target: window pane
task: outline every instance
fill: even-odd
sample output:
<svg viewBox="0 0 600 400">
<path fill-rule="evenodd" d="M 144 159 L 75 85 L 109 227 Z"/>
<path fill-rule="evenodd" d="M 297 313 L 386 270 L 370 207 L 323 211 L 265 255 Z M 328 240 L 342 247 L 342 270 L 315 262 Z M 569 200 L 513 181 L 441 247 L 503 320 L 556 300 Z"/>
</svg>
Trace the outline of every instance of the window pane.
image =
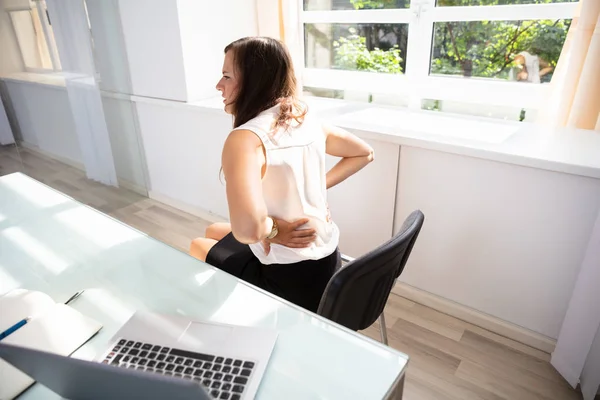
<svg viewBox="0 0 600 400">
<path fill-rule="evenodd" d="M 437 0 L 436 5 L 439 6 L 476 6 L 499 5 L 511 5 L 534 4 L 564 3 L 574 2 L 578 2 L 580 0 Z"/>
<path fill-rule="evenodd" d="M 304 0 L 304 11 L 344 10 L 378 9 L 389 9 L 410 8 L 410 0 Z"/>
<path fill-rule="evenodd" d="M 480 21 L 435 23 L 434 28 L 434 40 L 430 74 L 437 74 L 510 80 L 523 82 L 542 83 L 550 81 L 564 43 L 571 20 L 533 20 L 531 21 Z"/>
<path fill-rule="evenodd" d="M 364 71 L 386 73 L 404 73 L 406 64 L 406 53 L 408 33 L 408 24 L 305 24 L 305 63 L 307 67 Z"/>
</svg>

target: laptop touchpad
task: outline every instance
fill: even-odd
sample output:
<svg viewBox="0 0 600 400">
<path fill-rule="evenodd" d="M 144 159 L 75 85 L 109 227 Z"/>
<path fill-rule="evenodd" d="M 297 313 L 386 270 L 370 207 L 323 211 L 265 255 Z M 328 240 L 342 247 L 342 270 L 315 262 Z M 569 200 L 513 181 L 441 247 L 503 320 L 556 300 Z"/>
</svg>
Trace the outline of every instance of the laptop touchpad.
<svg viewBox="0 0 600 400">
<path fill-rule="evenodd" d="M 233 327 L 214 325 L 206 323 L 196 322 L 191 322 L 186 330 L 179 339 L 180 342 L 193 347 L 211 345 L 217 345 L 227 341 L 233 330 Z"/>
</svg>

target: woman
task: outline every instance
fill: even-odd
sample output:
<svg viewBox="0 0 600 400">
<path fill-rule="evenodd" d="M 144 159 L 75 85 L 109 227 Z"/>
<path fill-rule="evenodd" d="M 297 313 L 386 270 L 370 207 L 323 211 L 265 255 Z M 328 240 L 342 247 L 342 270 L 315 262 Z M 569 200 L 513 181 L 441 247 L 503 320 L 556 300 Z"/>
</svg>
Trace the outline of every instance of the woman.
<svg viewBox="0 0 600 400">
<path fill-rule="evenodd" d="M 553 67 L 546 61 L 537 55 L 524 51 L 523 51 L 516 55 L 514 60 L 517 65 L 521 67 L 521 71 L 517 73 L 516 78 L 517 81 L 522 81 L 534 83 L 550 82 L 551 76 L 549 80 L 547 76 L 553 71 Z"/>
<path fill-rule="evenodd" d="M 227 138 L 222 153 L 222 164 L 231 224 L 213 224 L 206 230 L 206 238 L 198 238 L 192 242 L 190 254 L 242 279 L 312 311 L 316 311 L 322 294 L 329 280 L 339 265 L 339 230 L 329 217 L 325 190 L 344 180 L 361 169 L 373 160 L 373 151 L 365 142 L 341 129 L 321 126 L 297 98 L 295 77 L 290 55 L 282 43 L 272 38 L 248 37 L 233 42 L 226 47 L 222 77 L 217 86 L 223 97 L 225 111 L 233 115 L 234 128 Z M 343 158 L 329 172 L 325 168 L 325 153 Z"/>
</svg>

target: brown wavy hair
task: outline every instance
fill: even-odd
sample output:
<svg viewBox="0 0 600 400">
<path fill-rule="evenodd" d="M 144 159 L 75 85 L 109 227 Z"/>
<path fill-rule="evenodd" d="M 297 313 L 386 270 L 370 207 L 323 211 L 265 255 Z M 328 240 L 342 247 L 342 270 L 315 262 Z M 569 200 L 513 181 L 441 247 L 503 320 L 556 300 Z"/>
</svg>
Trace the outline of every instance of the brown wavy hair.
<svg viewBox="0 0 600 400">
<path fill-rule="evenodd" d="M 225 47 L 224 52 L 232 51 L 234 64 L 239 81 L 238 92 L 233 104 L 234 128 L 238 127 L 252 119 L 262 112 L 278 104 L 280 105 L 280 111 L 273 128 L 287 127 L 294 121 L 298 124 L 302 123 L 308 107 L 297 98 L 297 82 L 291 57 L 287 48 L 281 41 L 267 37 L 245 37 L 231 43 Z"/>
</svg>

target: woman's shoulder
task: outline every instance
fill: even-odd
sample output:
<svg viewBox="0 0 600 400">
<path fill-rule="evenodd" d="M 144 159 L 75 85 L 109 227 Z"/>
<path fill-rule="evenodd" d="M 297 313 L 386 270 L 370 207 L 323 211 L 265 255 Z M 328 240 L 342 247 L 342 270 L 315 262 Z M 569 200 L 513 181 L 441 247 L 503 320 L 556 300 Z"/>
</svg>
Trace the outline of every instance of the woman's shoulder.
<svg viewBox="0 0 600 400">
<path fill-rule="evenodd" d="M 297 108 L 291 113 L 291 116 L 298 116 L 298 118 L 291 118 L 290 124 L 285 127 L 281 127 L 275 126 L 280 118 L 281 108 L 280 103 L 263 111 L 253 118 L 236 128 L 234 130 L 250 130 L 259 133 L 269 133 L 274 134 L 274 131 L 286 131 L 289 127 L 293 131 L 303 130 L 301 131 L 312 130 L 321 131 L 322 122 L 317 113 L 311 110 L 306 103 L 300 100 L 297 104 Z"/>
<path fill-rule="evenodd" d="M 271 125 L 273 120 L 276 119 L 277 114 L 275 110 L 269 109 L 260 113 L 256 116 L 233 130 L 247 130 L 256 131 L 257 129 L 261 131 L 268 131 Z"/>
</svg>

